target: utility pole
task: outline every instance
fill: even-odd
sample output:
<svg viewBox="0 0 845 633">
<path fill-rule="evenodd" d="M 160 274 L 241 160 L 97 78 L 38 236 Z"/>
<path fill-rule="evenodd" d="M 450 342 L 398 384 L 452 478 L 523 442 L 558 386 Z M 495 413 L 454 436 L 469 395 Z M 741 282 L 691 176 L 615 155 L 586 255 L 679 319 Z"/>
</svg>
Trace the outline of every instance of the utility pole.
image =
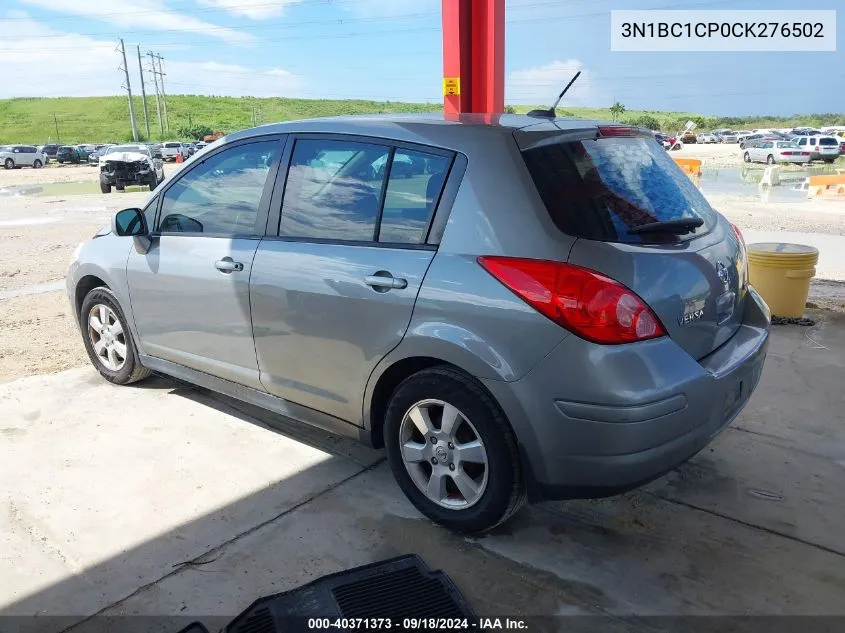
<svg viewBox="0 0 845 633">
<path fill-rule="evenodd" d="M 127 64 L 123 39 L 121 37 L 120 42 L 120 50 L 122 57 L 123 64 L 121 70 L 123 70 L 125 77 L 125 86 L 122 86 L 127 90 L 129 103 L 129 110 L 133 139 L 136 143 L 138 140 L 138 135 L 137 131 L 132 98 L 131 88 Z"/>
<path fill-rule="evenodd" d="M 158 60 L 158 72 L 161 83 L 161 91 L 163 106 L 165 129 L 169 134 L 169 121 L 167 112 L 166 97 L 164 86 L 164 80 L 165 74 L 163 71 L 162 62 L 162 58 L 160 54 L 156 55 L 156 57 Z"/>
<path fill-rule="evenodd" d="M 155 88 L 156 102 L 160 134 L 163 138 L 164 130 L 162 120 L 162 115 L 157 75 L 157 71 L 155 65 L 154 55 L 152 51 L 147 51 L 151 61 L 151 71 L 153 75 Z"/>
<path fill-rule="evenodd" d="M 256 109 L 254 106 L 252 109 L 252 127 L 255 127 L 256 125 Z"/>
<path fill-rule="evenodd" d="M 58 126 L 56 114 L 57 113 L 53 112 L 53 116 L 56 134 L 57 135 L 56 137 L 57 143 L 60 143 L 59 129 Z"/>
<path fill-rule="evenodd" d="M 151 137 L 148 117 L 147 100 L 146 101 L 145 85 L 143 69 L 141 59 L 140 46 L 136 45 L 138 58 L 139 71 L 141 82 L 142 99 L 144 119 L 147 140 L 149 141 Z"/>
</svg>

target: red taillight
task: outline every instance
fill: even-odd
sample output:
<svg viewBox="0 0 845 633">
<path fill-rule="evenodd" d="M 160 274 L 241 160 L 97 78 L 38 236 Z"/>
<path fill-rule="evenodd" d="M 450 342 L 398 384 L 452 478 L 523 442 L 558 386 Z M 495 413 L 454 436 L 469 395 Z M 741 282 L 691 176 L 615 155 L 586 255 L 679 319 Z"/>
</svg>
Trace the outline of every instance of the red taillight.
<svg viewBox="0 0 845 633">
<path fill-rule="evenodd" d="M 814 150 L 814 151 L 818 152 L 820 151 L 820 147 L 818 146 L 816 146 Z"/>
<path fill-rule="evenodd" d="M 789 151 L 782 151 L 781 154 L 784 155 L 790 155 L 790 156 L 795 154 L 795 152 Z"/>
<path fill-rule="evenodd" d="M 742 245 L 744 251 L 746 248 L 746 244 L 744 238 L 744 237 L 741 231 L 735 224 L 731 223 L 732 229 Z"/>
<path fill-rule="evenodd" d="M 804 156 L 809 156 L 810 154 L 810 152 L 801 152 L 801 155 Z"/>
<path fill-rule="evenodd" d="M 731 223 L 731 226 L 741 245 L 741 284 L 744 289 L 748 283 L 747 247 L 742 232 L 735 224 Z"/>
<path fill-rule="evenodd" d="M 635 136 L 635 128 L 628 126 L 618 125 L 620 126 L 598 126 L 599 135 L 603 137 L 624 137 Z"/>
<path fill-rule="evenodd" d="M 614 280 L 591 270 L 574 265 L 544 260 L 488 256 L 478 257 L 479 263 L 496 279 L 539 312 L 557 324 L 588 340 L 604 344 L 621 344 L 665 336 L 666 332 L 655 314 L 634 292 Z"/>
</svg>

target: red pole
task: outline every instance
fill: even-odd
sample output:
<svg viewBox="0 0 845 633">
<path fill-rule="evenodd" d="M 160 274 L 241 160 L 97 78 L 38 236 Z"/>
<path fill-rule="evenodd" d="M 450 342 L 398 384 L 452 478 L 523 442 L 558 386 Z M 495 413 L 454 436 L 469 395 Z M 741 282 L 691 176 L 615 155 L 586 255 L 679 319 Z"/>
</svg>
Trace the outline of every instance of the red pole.
<svg viewBox="0 0 845 633">
<path fill-rule="evenodd" d="M 501 113 L 504 109 L 504 52 L 505 0 L 442 0 L 443 46 L 443 67 L 444 113 L 447 118 L 453 118 L 462 113 L 476 112 L 487 113 Z"/>
</svg>

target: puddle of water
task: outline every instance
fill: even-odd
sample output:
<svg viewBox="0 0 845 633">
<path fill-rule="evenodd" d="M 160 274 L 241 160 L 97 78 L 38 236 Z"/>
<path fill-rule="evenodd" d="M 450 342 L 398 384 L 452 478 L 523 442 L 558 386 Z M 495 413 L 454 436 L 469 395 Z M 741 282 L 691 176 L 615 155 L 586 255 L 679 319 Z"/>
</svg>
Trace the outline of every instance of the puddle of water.
<svg viewBox="0 0 845 633">
<path fill-rule="evenodd" d="M 700 187 L 703 194 L 727 194 L 759 197 L 768 202 L 778 203 L 807 201 L 806 190 L 802 188 L 802 184 L 810 175 L 834 174 L 838 171 L 831 165 L 810 166 L 799 169 L 782 169 L 780 173 L 780 185 L 761 187 L 760 183 L 764 175 L 766 166 L 753 164 L 735 168 L 704 169 L 700 181 Z"/>
<path fill-rule="evenodd" d="M 12 220 L 0 220 L 0 227 L 10 227 L 25 226 L 46 224 L 58 222 L 59 218 L 45 217 L 40 217 L 38 218 L 24 218 Z"/>
<path fill-rule="evenodd" d="M 33 196 L 51 196 L 74 195 L 96 194 L 101 193 L 98 181 L 71 181 L 67 182 L 46 183 L 34 185 L 9 187 L 0 188 L 0 197 Z M 144 186 L 128 186 L 125 191 L 128 192 L 144 192 L 148 191 L 148 187 Z"/>
<path fill-rule="evenodd" d="M 0 300 L 4 300 L 59 290 L 66 288 L 64 279 L 40 284 L 35 284 L 5 291 L 0 291 Z"/>
</svg>

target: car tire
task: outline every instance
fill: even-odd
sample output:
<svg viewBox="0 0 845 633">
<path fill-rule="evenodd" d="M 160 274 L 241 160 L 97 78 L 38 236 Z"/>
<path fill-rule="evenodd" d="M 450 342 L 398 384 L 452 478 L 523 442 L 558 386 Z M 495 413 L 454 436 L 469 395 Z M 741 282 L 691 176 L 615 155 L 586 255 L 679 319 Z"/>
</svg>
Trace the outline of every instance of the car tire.
<svg viewBox="0 0 845 633">
<path fill-rule="evenodd" d="M 8 170 L 14 169 L 15 167 L 14 159 L 8 158 L 4 161 L 4 168 Z"/>
<path fill-rule="evenodd" d="M 135 343 L 123 312 L 115 295 L 107 287 L 98 287 L 91 290 L 83 300 L 79 317 L 84 346 L 92 363 L 103 378 L 114 384 L 125 385 L 139 381 L 149 376 L 152 372 L 140 364 Z M 108 330 L 104 334 L 104 326 Z"/>
<path fill-rule="evenodd" d="M 43 165 L 41 160 L 37 159 L 33 162 L 33 168 L 36 169 L 40 169 Z"/>
<path fill-rule="evenodd" d="M 745 152 L 743 156 L 743 158 L 744 162 L 749 163 L 751 162 L 751 158 L 749 152 Z"/>
<path fill-rule="evenodd" d="M 774 155 L 768 155 L 766 162 L 770 165 L 774 165 L 776 161 L 775 160 L 773 156 Z"/>
<path fill-rule="evenodd" d="M 153 172 L 150 177 L 148 181 L 149 190 L 154 191 L 158 185 L 158 180 L 155 173 Z"/>
<path fill-rule="evenodd" d="M 746 147 L 745 143 L 741 143 L 740 145 L 740 149 L 745 149 Z"/>
<path fill-rule="evenodd" d="M 388 404 L 384 422 L 384 438 L 388 462 L 401 489 L 415 507 L 430 519 L 454 531 L 472 533 L 487 531 L 509 519 L 524 503 L 526 496 L 516 439 L 504 414 L 489 394 L 475 379 L 450 366 L 437 366 L 419 372 L 407 378 L 396 388 Z M 425 437 L 411 418 L 414 408 L 429 411 L 430 433 Z M 461 460 L 457 447 L 471 441 L 476 452 L 479 444 L 483 461 Z M 442 428 L 442 412 L 449 406 L 454 408 L 457 420 L 450 434 Z M 432 459 L 437 460 L 438 485 L 437 496 L 441 501 L 435 501 L 423 488 L 432 485 Z M 403 446 L 421 447 L 407 462 Z M 456 477 L 460 477 L 472 500 L 459 490 Z M 433 436 L 438 443 L 430 443 Z M 446 443 L 450 436 L 454 443 Z M 465 485 L 471 480 L 471 488 Z"/>
<path fill-rule="evenodd" d="M 830 164 L 834 163 L 836 159 L 824 159 L 824 162 Z"/>
<path fill-rule="evenodd" d="M 112 185 L 105 183 L 101 181 L 100 184 L 101 192 L 105 194 L 107 194 L 111 193 L 112 189 Z"/>
</svg>

